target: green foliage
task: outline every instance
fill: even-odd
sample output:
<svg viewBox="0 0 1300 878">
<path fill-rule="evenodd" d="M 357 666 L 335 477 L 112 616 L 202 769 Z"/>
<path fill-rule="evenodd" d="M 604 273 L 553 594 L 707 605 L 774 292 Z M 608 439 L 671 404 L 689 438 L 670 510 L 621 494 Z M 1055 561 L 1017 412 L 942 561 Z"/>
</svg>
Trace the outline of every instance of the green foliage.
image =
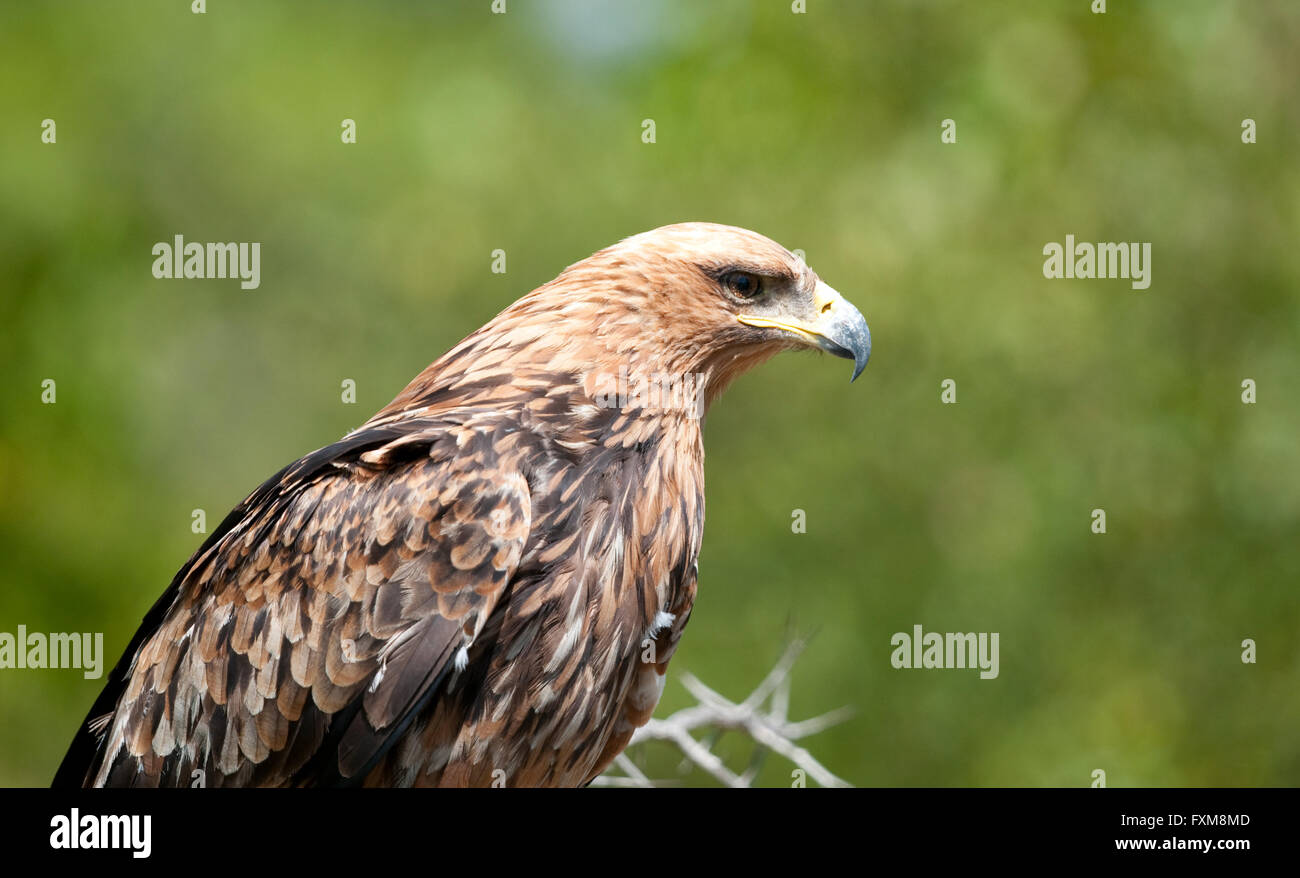
<svg viewBox="0 0 1300 878">
<path fill-rule="evenodd" d="M 805 744 L 834 772 L 860 785 L 1087 785 L 1100 767 L 1110 786 L 1300 784 L 1295 592 L 1300 576 L 1300 453 L 1297 55 L 1300 8 L 1288 1 L 1118 4 L 1096 16 L 1085 3 L 809 2 L 806 16 L 781 3 L 510 4 L 504 17 L 468 4 L 210 3 L 202 16 L 182 2 L 22 4 L 0 31 L 0 631 L 103 631 L 110 667 L 143 614 L 202 537 L 190 532 L 191 509 L 205 508 L 209 526 L 279 466 L 357 426 L 436 356 L 509 302 L 599 247 L 663 223 L 701 219 L 752 227 L 795 249 L 869 318 L 876 344 L 871 365 L 852 388 L 842 360 L 786 355 L 740 381 L 712 413 L 707 427 L 709 507 L 698 605 L 676 664 L 733 698 L 750 691 L 780 653 L 788 623 L 819 632 L 795 672 L 793 718 L 853 704 L 857 716 Z M 46 784 L 100 684 L 73 671 L 0 671 L 0 784 Z M 920 622 L 927 630 L 1000 632 L 1001 674 L 893 669 L 889 637 Z M 261 288 L 221 280 L 155 281 L 150 248 L 181 233 L 189 240 L 262 242 Z M 1085 241 L 1151 241 L 1154 282 L 1044 280 L 1041 247 L 1070 233 Z M 670 775 L 677 758 L 661 746 L 646 773 Z M 789 767 L 770 759 L 762 781 L 788 785 Z M 671 678 L 661 714 L 689 700 Z M 43 378 L 58 380 L 57 404 L 39 403 Z M 1258 641 L 1259 664 L 1240 662 L 1242 639 Z M 1258 121 L 1258 144 L 1241 143 L 1241 119 Z M 957 381 L 958 404 L 940 404 L 942 379 Z M 1258 404 L 1241 404 L 1242 379 L 1258 382 Z M 489 272 L 493 249 L 508 251 L 508 273 Z M 357 144 L 340 143 L 342 119 L 357 120 Z M 57 120 L 57 145 L 39 142 L 45 117 Z M 357 405 L 340 403 L 342 379 L 356 380 Z M 1107 510 L 1108 533 L 1090 532 L 1094 507 Z M 807 510 L 807 534 L 791 533 L 792 509 Z M 944 118 L 957 121 L 957 144 L 939 142 Z M 656 143 L 640 140 L 645 118 L 656 120 Z"/>
</svg>

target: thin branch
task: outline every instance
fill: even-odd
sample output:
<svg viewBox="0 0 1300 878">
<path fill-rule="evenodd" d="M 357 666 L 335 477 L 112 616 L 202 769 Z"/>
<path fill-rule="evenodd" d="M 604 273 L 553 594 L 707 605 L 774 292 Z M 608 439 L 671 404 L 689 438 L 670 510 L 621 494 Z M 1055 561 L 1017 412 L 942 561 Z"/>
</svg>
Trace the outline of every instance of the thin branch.
<svg viewBox="0 0 1300 878">
<path fill-rule="evenodd" d="M 735 788 L 748 787 L 754 782 L 769 751 L 785 758 L 823 787 L 847 787 L 851 785 L 825 768 L 803 747 L 795 742 L 845 721 L 853 712 L 846 707 L 813 718 L 795 722 L 788 721 L 791 670 L 807 644 L 806 639 L 796 638 L 790 642 L 778 662 L 754 690 L 740 703 L 732 702 L 689 673 L 681 675 L 682 684 L 698 702 L 661 719 L 652 719 L 635 733 L 629 746 L 634 747 L 649 741 L 666 741 L 676 746 L 684 756 L 683 767 L 695 766 L 725 786 Z M 727 730 L 745 734 L 755 742 L 755 749 L 743 774 L 737 775 L 712 751 L 718 740 Z M 644 775 L 625 754 L 614 763 L 624 772 L 624 777 L 605 775 L 603 786 L 658 786 Z M 697 739 L 691 732 L 703 731 L 702 739 Z"/>
<path fill-rule="evenodd" d="M 648 778 L 625 752 L 618 755 L 615 760 L 615 764 L 624 772 L 624 776 L 605 774 L 596 778 L 592 781 L 591 786 L 602 787 L 647 788 L 674 785 L 679 782 L 673 780 L 659 781 L 653 781 Z"/>
</svg>

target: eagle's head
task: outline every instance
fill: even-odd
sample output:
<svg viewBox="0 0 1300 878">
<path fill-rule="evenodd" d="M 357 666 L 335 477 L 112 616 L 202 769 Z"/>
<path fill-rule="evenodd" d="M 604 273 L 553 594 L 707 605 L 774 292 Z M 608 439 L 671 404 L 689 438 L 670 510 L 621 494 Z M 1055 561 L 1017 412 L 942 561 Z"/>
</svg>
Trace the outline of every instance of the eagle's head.
<svg viewBox="0 0 1300 878">
<path fill-rule="evenodd" d="M 705 407 L 739 374 L 785 349 L 815 348 L 854 361 L 853 379 L 861 373 L 871 353 L 870 331 L 861 313 L 790 251 L 766 237 L 746 229 L 710 223 L 696 222 L 669 225 L 624 239 L 571 266 L 512 305 L 430 367 L 388 409 L 408 408 L 434 396 L 463 399 L 458 390 L 512 384 L 517 388 L 544 384 L 560 374 L 572 375 L 590 397 L 617 376 L 627 386 L 627 377 L 684 382 L 698 391 Z"/>
<path fill-rule="evenodd" d="M 763 359 L 783 349 L 814 347 L 854 361 L 853 380 L 860 374 L 870 357 L 870 332 L 862 314 L 793 253 L 768 238 L 746 229 L 710 223 L 694 222 L 666 226 L 625 239 L 566 271 L 562 279 L 571 272 L 609 272 L 608 277 L 624 277 L 624 300 L 630 312 L 648 318 L 666 344 L 708 360 Z"/>
</svg>

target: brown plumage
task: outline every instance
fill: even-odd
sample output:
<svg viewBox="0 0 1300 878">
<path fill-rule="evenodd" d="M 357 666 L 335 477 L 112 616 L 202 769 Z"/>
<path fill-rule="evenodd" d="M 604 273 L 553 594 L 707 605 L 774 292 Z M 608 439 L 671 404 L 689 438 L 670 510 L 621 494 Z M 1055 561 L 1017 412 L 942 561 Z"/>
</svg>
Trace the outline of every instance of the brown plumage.
<svg viewBox="0 0 1300 878">
<path fill-rule="evenodd" d="M 76 737 L 55 778 L 55 785 L 189 786 L 202 770 L 206 785 L 582 785 L 603 771 L 655 708 L 668 664 L 692 610 L 704 516 L 701 413 L 736 375 L 785 348 L 817 346 L 865 366 L 871 342 L 861 315 L 789 252 L 753 231 L 692 222 L 656 229 L 601 251 L 519 300 L 423 371 L 390 404 L 354 432 L 286 467 L 246 498 L 195 553 L 145 619 Z"/>
</svg>

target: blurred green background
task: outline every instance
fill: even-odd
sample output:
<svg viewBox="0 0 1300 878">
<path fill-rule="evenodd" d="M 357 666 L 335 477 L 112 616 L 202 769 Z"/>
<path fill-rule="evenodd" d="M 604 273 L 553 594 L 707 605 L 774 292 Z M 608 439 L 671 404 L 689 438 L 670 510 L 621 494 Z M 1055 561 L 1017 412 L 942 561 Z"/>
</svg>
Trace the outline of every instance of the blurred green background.
<svg viewBox="0 0 1300 878">
<path fill-rule="evenodd" d="M 779 656 L 789 630 L 818 632 L 794 674 L 794 719 L 851 704 L 855 718 L 804 743 L 829 769 L 858 785 L 1088 785 L 1099 767 L 1110 785 L 1300 785 L 1297 606 L 1300 577 L 1300 307 L 1299 6 L 1289 0 L 1112 3 L 1104 16 L 1070 2 L 809 2 L 800 16 L 784 1 L 509 2 L 507 15 L 489 14 L 490 0 L 452 4 L 211 2 L 200 16 L 184 2 L 8 4 L 0 20 L 0 631 L 104 631 L 107 672 L 152 602 L 198 543 L 190 510 L 205 508 L 210 527 L 276 468 L 358 426 L 429 362 L 511 301 L 605 244 L 665 223 L 705 219 L 753 228 L 807 254 L 808 263 L 866 313 L 876 344 L 868 371 L 850 388 L 847 363 L 813 355 L 785 355 L 738 382 L 708 418 L 708 510 L 699 600 L 675 665 L 735 699 L 747 694 Z M 0 785 L 45 785 L 101 684 L 73 671 L 0 670 Z M 233 280 L 155 281 L 150 247 L 179 233 L 191 241 L 261 241 L 261 289 L 245 291 Z M 1001 676 L 891 668 L 891 634 L 925 630 L 1000 632 Z M 1078 240 L 1152 242 L 1152 282 L 1044 280 L 1043 245 Z M 673 776 L 679 757 L 656 746 L 642 755 L 651 776 Z M 692 701 L 672 674 L 658 716 Z M 790 765 L 770 758 L 760 782 L 790 784 Z M 740 767 L 748 745 L 728 736 L 718 749 Z M 1242 639 L 1258 641 L 1258 664 L 1241 663 Z M 957 144 L 940 144 L 942 119 L 957 121 Z M 358 143 L 340 143 L 342 119 L 356 119 Z M 1258 144 L 1241 143 L 1242 119 L 1257 120 Z M 1094 507 L 1108 512 L 1108 534 L 1090 532 Z M 940 404 L 944 378 L 957 381 L 958 404 Z M 57 145 L 40 142 L 42 119 L 57 121 Z M 489 272 L 494 248 L 508 252 L 508 273 Z M 57 380 L 57 404 L 40 404 L 44 378 Z M 357 381 L 357 404 L 340 402 L 342 379 Z M 1258 404 L 1241 403 L 1244 378 L 1258 382 Z M 807 534 L 791 533 L 793 509 L 807 511 Z M 645 118 L 656 120 L 657 143 L 640 140 Z"/>
</svg>

